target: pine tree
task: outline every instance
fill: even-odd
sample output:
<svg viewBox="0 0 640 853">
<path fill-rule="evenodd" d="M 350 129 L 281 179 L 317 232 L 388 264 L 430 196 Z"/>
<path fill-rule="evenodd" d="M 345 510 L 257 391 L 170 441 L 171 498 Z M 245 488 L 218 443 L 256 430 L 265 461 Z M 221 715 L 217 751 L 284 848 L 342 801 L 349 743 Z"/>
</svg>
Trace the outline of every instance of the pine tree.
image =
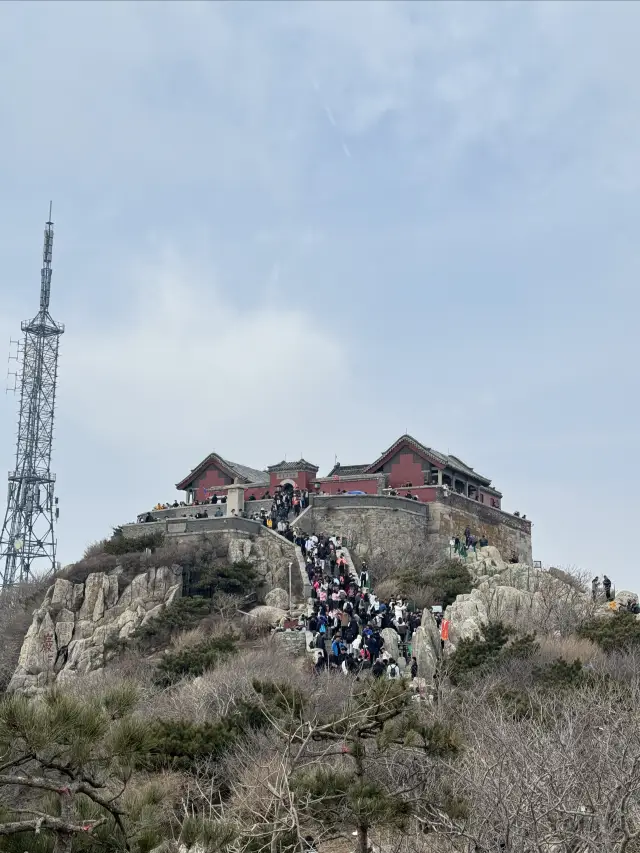
<svg viewBox="0 0 640 853">
<path fill-rule="evenodd" d="M 84 850 L 89 839 L 114 840 L 117 848 L 128 851 L 134 831 L 126 809 L 124 795 L 133 770 L 147 751 L 147 725 L 131 715 L 137 699 L 134 689 L 126 684 L 87 701 L 53 691 L 37 702 L 15 694 L 0 701 L 0 751 L 3 757 L 0 767 L 0 777 L 4 806 L 0 815 L 0 850 L 13 850 L 12 838 L 20 838 L 20 849 L 38 850 L 51 849 L 51 839 L 55 853 L 71 853 L 81 838 Z"/>
</svg>

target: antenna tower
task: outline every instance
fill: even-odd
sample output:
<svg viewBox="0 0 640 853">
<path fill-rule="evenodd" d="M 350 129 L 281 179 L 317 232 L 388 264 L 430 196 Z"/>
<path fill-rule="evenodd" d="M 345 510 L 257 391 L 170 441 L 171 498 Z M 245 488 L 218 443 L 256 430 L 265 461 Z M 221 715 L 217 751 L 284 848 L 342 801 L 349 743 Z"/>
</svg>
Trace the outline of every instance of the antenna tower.
<svg viewBox="0 0 640 853">
<path fill-rule="evenodd" d="M 59 340 L 64 331 L 64 326 L 55 322 L 49 313 L 52 267 L 53 228 L 51 203 L 45 228 L 39 311 L 33 319 L 22 323 L 23 340 L 18 346 L 18 366 L 13 391 L 20 391 L 19 414 L 15 466 L 8 476 L 8 502 L 0 539 L 0 577 L 3 588 L 26 580 L 34 575 L 34 561 L 39 560 L 44 571 L 55 569 L 56 547 L 54 524 L 59 515 L 58 500 L 54 496 L 55 475 L 50 471 L 58 364 Z"/>
</svg>

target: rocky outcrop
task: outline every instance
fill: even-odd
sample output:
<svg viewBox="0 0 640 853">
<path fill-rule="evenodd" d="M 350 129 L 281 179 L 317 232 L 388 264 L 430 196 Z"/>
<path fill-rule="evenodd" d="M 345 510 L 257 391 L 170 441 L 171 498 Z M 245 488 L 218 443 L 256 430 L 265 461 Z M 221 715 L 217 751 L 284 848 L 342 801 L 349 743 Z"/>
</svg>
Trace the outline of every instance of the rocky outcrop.
<svg viewBox="0 0 640 853">
<path fill-rule="evenodd" d="M 419 677 L 424 679 L 427 684 L 431 685 L 441 653 L 441 647 L 440 632 L 430 609 L 425 609 L 422 614 L 421 625 L 415 632 L 412 643 L 412 652 L 417 661 Z"/>
<path fill-rule="evenodd" d="M 479 633 L 482 624 L 491 621 L 500 621 L 526 631 L 540 631 L 551 633 L 588 615 L 592 607 L 591 596 L 576 579 L 557 570 L 545 570 L 521 563 L 506 563 L 497 548 L 489 546 L 469 552 L 465 564 L 471 574 L 475 588 L 468 594 L 459 596 L 447 609 L 445 615 L 450 623 L 446 652 L 453 651 L 462 638 L 470 638 Z"/>
<path fill-rule="evenodd" d="M 24 639 L 17 667 L 7 691 L 19 691 L 32 695 L 55 683 L 68 683 L 79 675 L 103 667 L 110 647 L 127 638 L 140 626 L 158 614 L 182 592 L 182 572 L 180 566 L 153 568 L 138 575 L 122 589 L 120 567 L 109 573 L 97 572 L 89 575 L 84 583 L 75 583 L 59 577 L 49 589 L 39 609 L 34 612 L 32 623 Z"/>
</svg>

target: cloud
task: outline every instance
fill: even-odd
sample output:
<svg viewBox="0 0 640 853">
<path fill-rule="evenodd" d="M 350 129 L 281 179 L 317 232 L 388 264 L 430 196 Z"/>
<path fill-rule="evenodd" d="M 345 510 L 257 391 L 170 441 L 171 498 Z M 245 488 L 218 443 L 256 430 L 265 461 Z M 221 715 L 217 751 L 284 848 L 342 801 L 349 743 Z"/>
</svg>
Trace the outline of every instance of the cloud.
<svg viewBox="0 0 640 853">
<path fill-rule="evenodd" d="M 336 452 L 344 463 L 372 458 L 406 427 L 428 444 L 450 449 L 494 477 L 510 506 L 531 507 L 542 557 L 572 562 L 573 553 L 632 567 L 623 537 L 584 537 L 584 518 L 599 517 L 603 530 L 630 529 L 639 454 L 628 425 L 637 422 L 633 369 L 638 360 L 635 220 L 638 215 L 640 92 L 636 35 L 640 12 L 634 3 L 567 3 L 257 2 L 64 2 L 0 5 L 0 94 L 2 186 L 0 253 L 2 258 L 0 334 L 5 341 L 36 308 L 41 226 L 51 196 L 57 225 L 52 312 L 68 326 L 62 341 L 55 469 L 63 508 L 60 537 L 67 555 L 156 500 L 211 448 L 256 467 L 302 452 L 326 470 Z M 7 397 L 0 426 L 2 470 L 10 468 L 15 434 L 14 401 Z M 553 524 L 571 500 L 564 538 Z M 600 462 L 613 454 L 624 460 L 623 469 Z"/>
<path fill-rule="evenodd" d="M 117 327 L 102 328 L 94 321 L 86 331 L 76 326 L 64 343 L 60 407 L 71 413 L 77 428 L 101 442 L 121 449 L 137 448 L 170 454 L 180 447 L 237 446 L 241 434 L 248 443 L 259 432 L 262 447 L 291 419 L 297 420 L 306 390 L 331 387 L 348 381 L 348 354 L 343 342 L 316 317 L 295 306 L 295 298 L 272 295 L 265 300 L 248 294 L 226 292 L 224 283 L 210 269 L 171 253 L 153 263 L 137 263 L 131 272 Z"/>
</svg>

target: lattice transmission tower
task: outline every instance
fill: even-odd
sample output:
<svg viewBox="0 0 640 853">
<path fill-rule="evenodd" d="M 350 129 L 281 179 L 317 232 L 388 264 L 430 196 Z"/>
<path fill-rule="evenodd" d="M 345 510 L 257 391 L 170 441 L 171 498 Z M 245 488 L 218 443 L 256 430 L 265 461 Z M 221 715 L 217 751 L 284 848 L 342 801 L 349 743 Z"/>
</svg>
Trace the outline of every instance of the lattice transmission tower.
<svg viewBox="0 0 640 853">
<path fill-rule="evenodd" d="M 52 270 L 53 227 L 50 204 L 49 217 L 45 227 L 39 311 L 33 319 L 21 324 L 23 339 L 19 342 L 16 357 L 18 363 L 13 390 L 20 393 L 19 414 L 15 467 L 8 475 L 8 502 L 0 539 L 0 574 L 3 588 L 34 576 L 34 561 L 43 570 L 55 569 L 56 555 L 55 521 L 58 517 L 58 502 L 54 495 L 55 477 L 50 471 L 60 336 L 64 333 L 64 326 L 55 322 L 49 312 Z"/>
</svg>

